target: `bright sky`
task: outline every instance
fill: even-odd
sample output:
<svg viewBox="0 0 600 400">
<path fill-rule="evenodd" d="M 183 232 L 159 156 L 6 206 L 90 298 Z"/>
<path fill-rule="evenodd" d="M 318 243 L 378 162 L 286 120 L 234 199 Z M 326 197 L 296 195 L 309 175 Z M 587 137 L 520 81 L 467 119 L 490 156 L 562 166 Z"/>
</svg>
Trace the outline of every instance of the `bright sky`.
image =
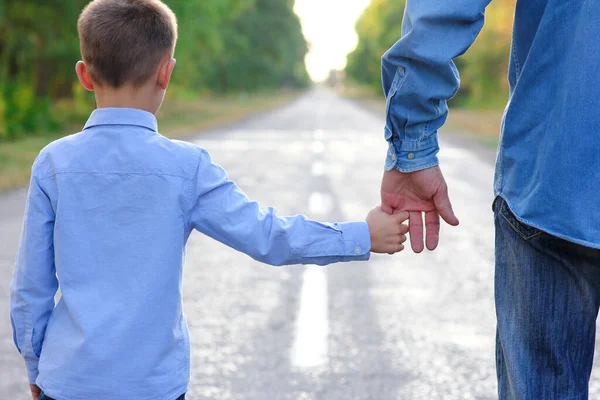
<svg viewBox="0 0 600 400">
<path fill-rule="evenodd" d="M 304 34 L 309 43 L 310 51 L 306 59 L 307 69 L 313 80 L 320 81 L 325 79 L 331 69 L 344 69 L 347 54 L 353 50 L 357 43 L 357 39 L 354 26 L 358 18 L 371 0 L 296 0 L 295 10 L 302 22 Z"/>
</svg>

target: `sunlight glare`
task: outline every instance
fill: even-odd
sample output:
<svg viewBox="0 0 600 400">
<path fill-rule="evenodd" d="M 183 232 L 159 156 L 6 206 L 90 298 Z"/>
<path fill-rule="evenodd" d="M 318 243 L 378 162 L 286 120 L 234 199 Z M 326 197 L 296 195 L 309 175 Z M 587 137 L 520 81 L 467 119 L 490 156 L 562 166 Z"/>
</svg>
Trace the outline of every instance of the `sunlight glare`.
<svg viewBox="0 0 600 400">
<path fill-rule="evenodd" d="M 354 28 L 356 22 L 363 11 L 369 4 L 370 0 L 296 0 L 295 9 L 301 20 L 304 33 L 310 47 L 310 51 L 306 58 L 307 69 L 313 81 L 321 81 L 327 78 L 330 69 L 341 69 L 345 67 L 347 54 L 353 50 L 357 43 L 357 37 Z"/>
</svg>

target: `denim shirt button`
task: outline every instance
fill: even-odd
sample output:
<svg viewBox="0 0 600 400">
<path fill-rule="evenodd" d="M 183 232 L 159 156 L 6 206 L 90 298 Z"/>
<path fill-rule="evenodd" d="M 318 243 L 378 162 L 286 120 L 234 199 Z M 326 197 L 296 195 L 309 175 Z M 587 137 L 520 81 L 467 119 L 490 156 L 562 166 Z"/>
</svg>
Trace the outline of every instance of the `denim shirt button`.
<svg viewBox="0 0 600 400">
<path fill-rule="evenodd" d="M 358 254 L 362 253 L 360 252 L 362 251 L 360 246 L 357 246 L 355 249 L 355 253 Z"/>
<path fill-rule="evenodd" d="M 395 153 L 395 150 L 392 144 L 390 143 L 386 157 L 385 164 L 385 170 L 388 171 L 394 169 L 397 163 L 397 157 Z"/>
<path fill-rule="evenodd" d="M 413 153 L 409 153 L 407 157 L 408 157 L 409 160 L 413 160 L 415 158 L 415 154 Z"/>
</svg>

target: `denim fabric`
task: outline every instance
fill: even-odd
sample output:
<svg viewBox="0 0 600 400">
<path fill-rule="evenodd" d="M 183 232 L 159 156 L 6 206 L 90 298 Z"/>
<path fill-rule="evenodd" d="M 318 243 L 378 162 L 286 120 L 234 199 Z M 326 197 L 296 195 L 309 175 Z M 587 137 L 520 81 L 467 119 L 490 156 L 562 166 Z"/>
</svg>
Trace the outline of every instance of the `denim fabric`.
<svg viewBox="0 0 600 400">
<path fill-rule="evenodd" d="M 56 400 L 47 396 L 43 393 L 42 393 L 38 399 L 39 400 Z M 175 400 L 185 400 L 186 396 L 184 393 L 183 395 L 182 395 Z"/>
<path fill-rule="evenodd" d="M 598 195 L 600 183 L 600 87 L 598 78 L 600 74 L 600 2 L 587 0 L 517 0 L 509 73 L 510 93 L 502 127 L 495 181 L 495 194 L 504 197 L 520 221 L 556 236 L 589 247 L 600 248 L 600 217 Z M 444 124 L 448 111 L 446 101 L 456 93 L 460 80 L 453 59 L 466 51 L 476 38 L 484 22 L 484 11 L 490 0 L 407 0 L 402 37 L 382 58 L 383 86 L 387 101 L 385 137 L 389 143 L 386 168 L 408 173 L 438 164 L 437 130 Z"/>
<path fill-rule="evenodd" d="M 370 254 L 370 235 L 366 221 L 328 224 L 307 220 L 304 216 L 278 217 L 272 208 L 262 209 L 229 180 L 225 171 L 212 162 L 209 152 L 192 144 L 167 139 L 159 134 L 155 117 L 145 111 L 129 109 L 99 109 L 92 114 L 83 132 L 58 140 L 42 150 L 33 167 L 22 236 L 11 288 L 11 314 L 15 343 L 25 359 L 30 381 L 61 399 L 96 399 L 131 400 L 127 393 L 135 393 L 138 400 L 166 399 L 186 391 L 190 374 L 190 341 L 182 307 L 182 271 L 187 240 L 194 229 L 260 261 L 275 265 L 308 263 L 321 265 L 344 261 L 367 260 Z M 54 298 L 60 281 L 61 297 L 55 307 Z"/>
<path fill-rule="evenodd" d="M 495 294 L 497 318 L 497 346 L 496 350 L 499 398 L 525 400 L 588 399 L 588 383 L 593 362 L 596 322 L 600 301 L 600 250 L 588 248 L 550 235 L 520 222 L 511 211 L 503 198 L 497 198 L 495 205 L 496 252 Z"/>
</svg>

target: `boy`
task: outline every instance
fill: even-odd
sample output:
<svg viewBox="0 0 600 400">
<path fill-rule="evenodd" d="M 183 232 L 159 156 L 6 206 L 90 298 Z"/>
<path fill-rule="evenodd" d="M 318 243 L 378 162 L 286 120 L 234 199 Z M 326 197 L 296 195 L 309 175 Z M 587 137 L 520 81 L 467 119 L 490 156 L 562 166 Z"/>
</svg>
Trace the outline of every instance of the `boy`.
<svg viewBox="0 0 600 400">
<path fill-rule="evenodd" d="M 84 88 L 95 91 L 98 109 L 92 113 L 82 132 L 57 141 L 44 148 L 34 163 L 20 248 L 11 289 L 11 315 L 15 344 L 25 359 L 34 399 L 79 400 L 174 400 L 185 396 L 189 379 L 189 336 L 182 311 L 181 280 L 186 241 L 194 228 L 262 262 L 277 265 L 306 263 L 323 265 L 336 262 L 368 259 L 370 252 L 393 253 L 403 250 L 407 215 L 389 216 L 374 208 L 365 221 L 327 225 L 298 216 L 278 219 L 273 209 L 263 210 L 254 202 L 250 202 L 220 167 L 212 163 L 207 151 L 190 144 L 166 139 L 157 133 L 155 114 L 161 105 L 175 65 L 173 57 L 177 34 L 176 17 L 160 0 L 94 0 L 83 10 L 78 25 L 83 61 L 77 64 L 76 72 Z M 60 283 L 61 297 L 55 307 L 54 298 Z"/>
</svg>

